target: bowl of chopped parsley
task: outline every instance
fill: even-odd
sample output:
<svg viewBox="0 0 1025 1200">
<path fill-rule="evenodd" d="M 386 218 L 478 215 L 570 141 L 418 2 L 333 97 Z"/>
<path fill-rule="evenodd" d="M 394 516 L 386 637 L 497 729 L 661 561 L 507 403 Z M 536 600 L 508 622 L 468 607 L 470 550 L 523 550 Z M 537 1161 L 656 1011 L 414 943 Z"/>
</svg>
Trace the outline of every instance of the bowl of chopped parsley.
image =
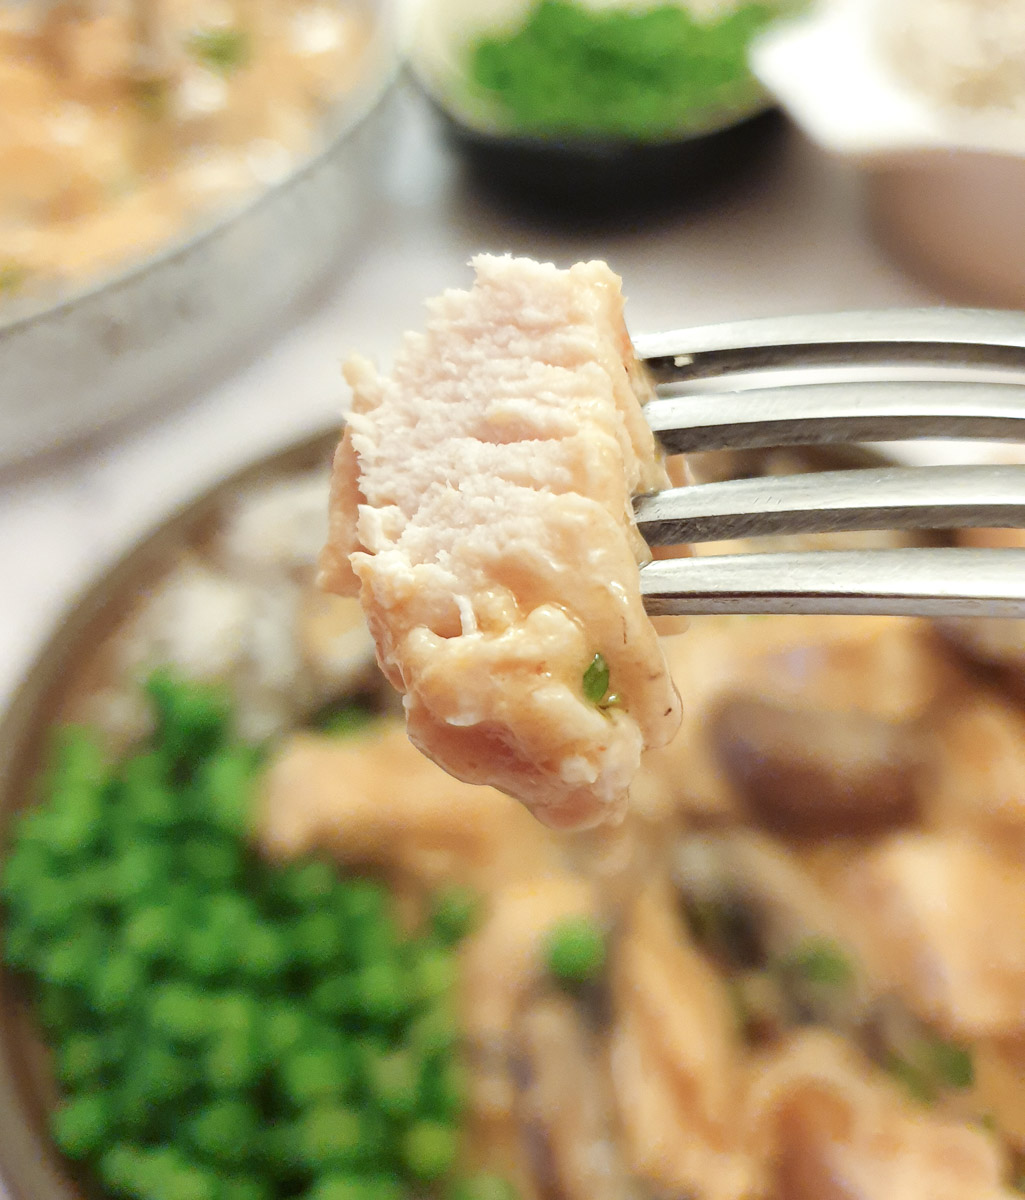
<svg viewBox="0 0 1025 1200">
<path fill-rule="evenodd" d="M 693 195 L 734 176 L 761 156 L 769 133 L 780 125 L 770 100 L 748 67 L 748 46 L 790 6 L 777 0 L 747 0 L 700 13 L 681 0 L 654 0 L 650 5 L 596 5 L 590 0 L 536 0 L 517 6 L 512 19 L 484 24 L 451 0 L 422 0 L 412 11 L 408 57 L 413 74 L 441 115 L 448 131 L 481 179 L 528 200 L 569 202 L 576 208 L 599 209 Z"/>
</svg>

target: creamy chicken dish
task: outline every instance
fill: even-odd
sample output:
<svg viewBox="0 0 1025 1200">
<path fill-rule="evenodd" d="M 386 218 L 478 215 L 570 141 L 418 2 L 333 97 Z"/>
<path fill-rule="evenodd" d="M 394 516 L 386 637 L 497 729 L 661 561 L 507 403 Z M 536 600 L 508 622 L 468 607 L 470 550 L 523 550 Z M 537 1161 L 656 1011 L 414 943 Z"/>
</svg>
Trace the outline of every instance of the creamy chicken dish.
<svg viewBox="0 0 1025 1200">
<path fill-rule="evenodd" d="M 462 949 L 461 1014 L 470 1082 L 465 1151 L 471 1165 L 505 1172 L 527 1198 L 693 1197 L 697 1200 L 988 1200 L 1015 1195 L 1025 1158 L 1025 875 L 1020 852 L 1025 822 L 1025 711 L 1012 693 L 956 655 L 933 626 L 908 619 L 701 618 L 668 645 L 675 678 L 688 697 L 684 727 L 670 746 L 647 755 L 625 827 L 610 840 L 581 841 L 550 834 L 507 796 L 457 782 L 415 753 L 396 720 L 346 743 L 306 731 L 286 742 L 269 767 L 261 817 L 262 841 L 276 857 L 325 846 L 349 866 L 384 873 L 412 924 L 424 898 L 447 879 L 471 884 L 483 894 L 486 917 Z M 604 932 L 605 964 L 585 985 L 567 990 L 546 969 L 552 939 L 568 920 L 590 921 Z"/>
<path fill-rule="evenodd" d="M 156 249 L 229 200 L 278 181 L 315 148 L 325 113 L 358 77 L 369 30 L 363 9 L 346 0 L 56 0 L 0 6 L 0 300 L 36 286 L 77 282 Z"/>
<path fill-rule="evenodd" d="M 450 290 L 431 303 L 426 333 L 407 336 L 390 377 L 381 377 L 366 359 L 351 359 L 345 371 L 355 397 L 335 463 L 330 536 L 322 561 L 322 583 L 329 591 L 359 595 L 385 674 L 404 695 L 409 736 L 424 752 L 462 780 L 494 785 L 524 801 L 548 825 L 577 828 L 619 818 L 644 747 L 666 743 L 680 724 L 679 703 L 639 593 L 638 562 L 651 557 L 633 522 L 632 495 L 668 485 L 669 479 L 640 407 L 652 392 L 625 330 L 620 281 L 603 262 L 581 263 L 565 271 L 524 258 L 478 256 L 471 290 Z"/>
<path fill-rule="evenodd" d="M 344 873 L 383 880 L 403 928 L 417 930 L 438 892 L 455 884 L 477 894 L 477 918 L 459 946 L 455 1001 L 460 1043 L 459 1147 L 452 1178 L 474 1178 L 473 1200 L 1006 1200 L 1025 1190 L 1025 638 L 1021 622 L 939 624 L 902 618 L 723 617 L 694 619 L 685 633 L 663 639 L 672 675 L 685 698 L 683 725 L 668 745 L 645 753 L 623 826 L 574 836 L 549 831 L 508 795 L 455 780 L 415 750 L 406 737 L 390 685 L 370 667 L 371 645 L 348 602 L 315 591 L 313 559 L 323 535 L 327 480 L 320 470 L 235 497 L 102 653 L 110 682 L 71 714 L 105 729 L 112 745 L 141 734 L 125 724 L 138 672 L 163 661 L 190 677 L 227 680 L 248 736 L 264 743 L 253 830 L 263 853 L 280 862 L 312 850 L 336 857 Z M 340 735 L 330 712 L 356 693 L 377 717 Z M 760 457 L 762 469 L 795 469 L 790 454 Z M 960 534 L 970 542 L 1004 537 L 983 531 Z M 449 1195 L 436 1185 L 397 1195 Z M 730 471 L 756 472 L 753 458 Z"/>
</svg>

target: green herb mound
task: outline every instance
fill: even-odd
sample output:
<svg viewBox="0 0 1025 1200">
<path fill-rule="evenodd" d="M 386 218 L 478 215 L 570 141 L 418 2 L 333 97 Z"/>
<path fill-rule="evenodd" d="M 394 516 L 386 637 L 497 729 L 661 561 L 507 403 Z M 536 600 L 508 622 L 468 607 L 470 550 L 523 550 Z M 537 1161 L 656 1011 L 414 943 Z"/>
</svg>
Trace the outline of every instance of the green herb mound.
<svg viewBox="0 0 1025 1200">
<path fill-rule="evenodd" d="M 410 938 L 394 922 L 388 890 L 374 880 L 342 876 L 324 860 L 271 866 L 249 848 L 248 832 L 260 754 L 231 737 L 228 705 L 221 694 L 160 673 L 147 686 L 158 719 L 150 745 L 117 764 L 108 763 L 94 735 L 75 727 L 62 732 L 42 802 L 19 818 L 1 882 L 6 915 L 3 960 L 27 977 L 64 1098 L 52 1117 L 52 1136 L 65 1155 L 84 1164 L 110 1193 L 139 1200 L 268 1200 L 305 1195 L 314 1200 L 390 1200 L 433 1195 L 445 1182 L 474 1197 L 477 1180 L 453 1180 L 464 1095 L 453 991 L 458 973 L 453 945 L 474 923 L 475 899 L 459 888 L 438 895 L 424 931 Z"/>
<path fill-rule="evenodd" d="M 685 8 L 669 3 L 643 11 L 612 9 L 593 11 L 570 0 L 538 0 L 523 26 L 510 37 L 482 39 L 471 48 L 469 72 L 473 87 L 502 112 L 513 129 L 531 134 L 659 140 L 684 132 L 711 127 L 731 113 L 753 107 L 761 95 L 748 67 L 748 44 L 779 12 L 779 7 L 757 2 L 745 4 L 712 23 L 700 23 Z"/>
</svg>

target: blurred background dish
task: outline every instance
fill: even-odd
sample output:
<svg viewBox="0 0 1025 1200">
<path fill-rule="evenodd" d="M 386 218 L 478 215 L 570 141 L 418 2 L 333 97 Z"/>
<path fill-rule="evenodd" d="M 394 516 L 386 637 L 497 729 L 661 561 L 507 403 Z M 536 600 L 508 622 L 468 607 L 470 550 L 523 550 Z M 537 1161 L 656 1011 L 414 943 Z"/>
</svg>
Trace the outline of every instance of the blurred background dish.
<svg viewBox="0 0 1025 1200">
<path fill-rule="evenodd" d="M 395 67 L 393 18 L 384 0 L 310 0 L 302 5 L 208 3 L 81 3 L 17 4 L 0 7 L 0 283 L 0 463 L 43 450 L 168 396 L 278 322 L 338 263 L 371 209 L 386 118 L 381 106 Z"/>
<path fill-rule="evenodd" d="M 777 1153 L 830 1154 L 841 1145 L 868 1171 L 896 1161 L 926 1182 L 950 1173 L 948 1138 L 963 1146 L 955 1175 L 1002 1190 L 995 1137 L 1017 1146 L 1021 1086 L 1008 1097 L 981 1067 L 1014 1068 L 1015 1056 L 973 1032 L 961 974 L 950 987 L 951 1028 L 920 1014 L 933 960 L 894 989 L 869 952 L 896 944 L 888 908 L 853 921 L 844 900 L 912 837 L 962 910 L 973 894 L 943 873 L 966 812 L 935 818 L 928 806 L 940 708 L 953 679 L 978 701 L 982 684 L 946 660 L 925 621 L 706 617 L 665 646 L 690 700 L 684 730 L 649 760 L 635 797 L 636 859 L 620 838 L 590 845 L 546 831 L 509 797 L 454 781 L 417 753 L 389 712 L 396 700 L 376 670 L 358 604 L 313 590 L 314 554 L 324 534 L 331 431 L 254 463 L 180 509 L 108 571 L 60 621 L 0 727 L 0 949 L 0 1109 L 5 1117 L 0 1173 L 15 1200 L 45 1200 L 101 1190 L 137 1199 L 314 1196 L 321 1200 L 540 1200 L 545 1196 L 607 1200 L 675 1185 L 704 1200 L 733 1180 L 775 1182 Z M 878 456 L 857 449 L 695 456 L 698 478 L 878 464 Z M 825 1087 L 844 1112 L 887 1114 L 883 1151 L 876 1127 L 783 1120 L 795 1099 Z M 801 537 L 801 546 L 890 544 L 902 534 Z M 840 1197 L 814 1183 L 763 1194 L 801 1200 Z M 656 1101 L 657 1126 L 628 1119 L 638 1100 Z M 680 1074 L 713 1115 L 677 1097 Z M 996 1014 L 1003 1028 L 1021 1016 L 1010 997 Z M 981 872 L 994 852 L 980 843 L 969 862 Z M 1024 889 L 1019 866 L 995 891 Z M 1006 964 L 1009 989 L 1023 984 L 1018 960 Z M 999 718 L 1013 726 L 1022 716 L 1001 699 Z M 924 955 L 944 951 L 915 928 Z M 683 1154 L 652 1154 L 653 1145 L 688 1147 Z"/>
<path fill-rule="evenodd" d="M 667 200 L 691 201 L 749 172 L 763 159 L 778 127 L 770 100 L 748 69 L 747 52 L 753 38 L 792 4 L 787 0 L 689 4 L 675 0 L 647 5 L 595 3 L 591 0 L 517 0 L 474 5 L 461 0 L 410 0 L 404 17 L 406 54 L 412 73 L 441 115 L 450 140 L 464 153 L 477 179 L 536 208 L 551 206 L 581 213 L 626 213 Z"/>
<path fill-rule="evenodd" d="M 115 1195 L 134 1200 L 545 1200 L 618 1200 L 637 1195 L 849 1200 L 851 1172 L 880 1200 L 910 1180 L 916 1195 L 1012 1199 L 1025 1156 L 1021 1036 L 1025 987 L 1025 819 L 1020 657 L 998 659 L 1008 678 L 993 679 L 994 649 L 909 618 L 700 617 L 663 646 L 688 703 L 678 736 L 646 757 L 623 828 L 573 839 L 544 828 L 510 797 L 452 779 L 411 747 L 354 602 L 314 591 L 314 556 L 323 536 L 333 430 L 251 464 L 166 518 L 62 616 L 0 725 L 0 1113 L 0 1175 L 13 1200 Z M 696 479 L 879 465 L 877 454 L 853 447 L 693 456 Z M 912 535 L 870 532 L 790 538 L 800 548 L 901 545 Z M 753 550 L 744 540 L 702 548 L 711 553 Z"/>
<path fill-rule="evenodd" d="M 804 17 L 766 32 L 752 47 L 753 70 L 799 126 L 820 147 L 862 169 L 868 214 L 876 237 L 903 265 L 959 303 L 1025 307 L 1025 231 L 1018 216 L 1025 191 L 1025 9 L 1014 0 L 981 4 L 976 0 L 895 0 L 887 5 L 869 0 L 827 0 Z"/>
</svg>

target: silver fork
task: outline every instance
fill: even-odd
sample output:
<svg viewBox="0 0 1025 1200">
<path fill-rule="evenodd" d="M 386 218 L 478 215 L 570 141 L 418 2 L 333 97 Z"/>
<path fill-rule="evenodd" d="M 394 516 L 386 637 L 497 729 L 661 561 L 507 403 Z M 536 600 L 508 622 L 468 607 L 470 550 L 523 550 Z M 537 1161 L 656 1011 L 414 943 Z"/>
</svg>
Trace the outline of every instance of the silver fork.
<svg viewBox="0 0 1025 1200">
<path fill-rule="evenodd" d="M 638 337 L 634 345 L 660 390 L 645 409 L 649 424 L 668 453 L 927 438 L 1025 441 L 1025 315 L 981 310 L 927 309 L 836 314 L 740 322 Z M 896 549 L 717 555 L 655 561 L 641 568 L 641 589 L 651 615 L 716 613 L 906 614 L 928 616 L 999 616 L 1025 618 L 1025 549 L 916 547 Z M 1025 465 L 911 466 L 732 480 L 672 489 L 637 499 L 638 528 L 650 545 L 815 532 L 1025 526 Z"/>
</svg>

